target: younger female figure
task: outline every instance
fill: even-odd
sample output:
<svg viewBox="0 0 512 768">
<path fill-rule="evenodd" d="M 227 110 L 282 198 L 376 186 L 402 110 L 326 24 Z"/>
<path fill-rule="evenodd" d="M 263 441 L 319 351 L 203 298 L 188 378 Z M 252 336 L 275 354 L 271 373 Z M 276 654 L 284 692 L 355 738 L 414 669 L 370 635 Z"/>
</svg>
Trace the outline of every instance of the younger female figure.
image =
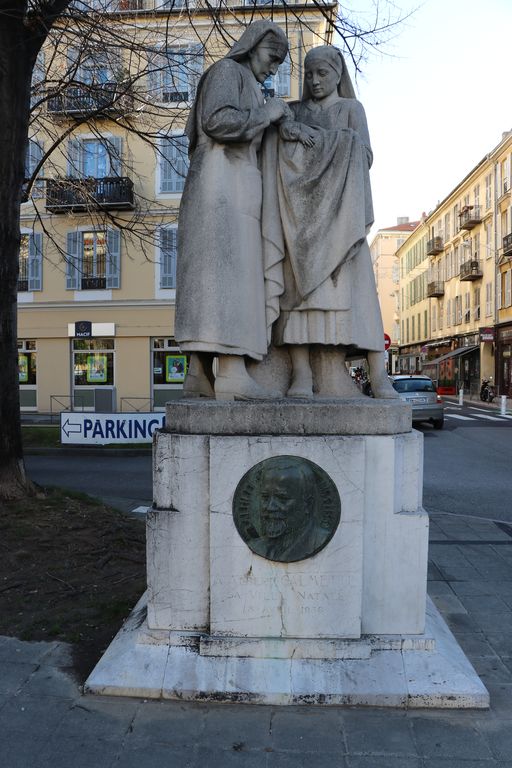
<svg viewBox="0 0 512 768">
<path fill-rule="evenodd" d="M 279 127 L 278 168 L 278 187 L 279 208 L 285 248 L 282 265 L 283 287 L 273 334 L 275 344 L 289 346 L 293 371 L 288 396 L 309 397 L 313 395 L 313 378 L 309 351 L 316 350 L 316 395 L 327 397 L 357 397 L 360 393 L 348 373 L 345 363 L 346 356 L 357 357 L 367 356 L 374 397 L 397 397 L 389 382 L 384 364 L 384 333 L 366 234 L 374 222 L 369 177 L 372 155 L 366 119 L 362 105 L 356 99 L 341 53 L 333 46 L 322 46 L 311 50 L 305 58 L 305 76 L 302 101 L 291 104 L 295 120 L 285 120 Z"/>
</svg>

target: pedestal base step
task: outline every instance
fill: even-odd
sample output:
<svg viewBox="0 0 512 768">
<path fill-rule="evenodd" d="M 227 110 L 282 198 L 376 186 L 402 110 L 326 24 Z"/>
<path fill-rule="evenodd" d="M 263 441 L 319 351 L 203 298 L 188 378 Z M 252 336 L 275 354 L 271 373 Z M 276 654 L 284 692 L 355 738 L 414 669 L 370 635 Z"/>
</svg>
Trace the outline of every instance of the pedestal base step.
<svg viewBox="0 0 512 768">
<path fill-rule="evenodd" d="M 208 640 L 193 634 L 172 638 L 170 633 L 149 631 L 145 622 L 146 603 L 143 597 L 86 682 L 85 690 L 89 693 L 150 698 L 285 705 L 313 704 L 320 705 L 383 706 L 409 708 L 488 708 L 489 694 L 432 602 L 427 602 L 426 633 L 413 639 L 409 636 L 355 640 L 352 655 L 348 650 L 351 641 L 342 641 L 345 658 L 276 658 L 234 654 L 237 641 L 217 638 Z M 251 641 L 241 638 L 239 642 L 250 647 Z M 370 645 L 371 652 L 362 651 Z M 213 651 L 217 655 L 204 655 Z"/>
</svg>

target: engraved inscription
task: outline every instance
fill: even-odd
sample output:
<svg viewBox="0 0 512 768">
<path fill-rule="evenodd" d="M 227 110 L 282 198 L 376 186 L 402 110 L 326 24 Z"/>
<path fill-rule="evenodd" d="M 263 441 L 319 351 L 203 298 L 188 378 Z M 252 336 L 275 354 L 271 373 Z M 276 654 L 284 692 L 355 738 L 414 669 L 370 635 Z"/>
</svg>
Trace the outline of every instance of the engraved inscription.
<svg viewBox="0 0 512 768">
<path fill-rule="evenodd" d="M 252 467 L 241 479 L 234 494 L 233 505 L 234 522 L 241 537 L 253 552 L 269 560 L 280 562 L 293 562 L 311 557 L 323 549 L 335 533 L 340 520 L 341 506 L 339 495 L 334 483 L 324 470 L 309 460 L 295 456 L 279 456 L 267 459 Z"/>
</svg>

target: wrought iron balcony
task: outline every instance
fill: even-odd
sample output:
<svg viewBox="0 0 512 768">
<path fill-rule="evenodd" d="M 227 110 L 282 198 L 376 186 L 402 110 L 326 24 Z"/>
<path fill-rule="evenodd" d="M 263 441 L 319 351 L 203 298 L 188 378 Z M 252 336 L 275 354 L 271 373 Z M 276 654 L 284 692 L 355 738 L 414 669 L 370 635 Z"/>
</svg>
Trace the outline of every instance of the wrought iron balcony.
<svg viewBox="0 0 512 768">
<path fill-rule="evenodd" d="M 81 277 L 81 290 L 101 290 L 106 288 L 106 277 Z"/>
<path fill-rule="evenodd" d="M 94 85 L 66 86 L 59 94 L 49 95 L 47 108 L 49 113 L 55 116 L 76 117 L 82 117 L 95 113 L 101 114 L 124 113 L 133 109 L 133 94 L 124 91 L 122 86 L 115 82 Z"/>
<path fill-rule="evenodd" d="M 435 255 L 442 252 L 444 248 L 443 238 L 440 236 L 435 236 L 435 237 L 427 241 L 427 255 Z"/>
<path fill-rule="evenodd" d="M 118 0 L 118 2 L 113 4 L 120 11 L 127 11 L 144 10 L 148 4 L 143 0 Z"/>
<path fill-rule="evenodd" d="M 463 209 L 459 215 L 459 230 L 470 230 L 480 223 L 482 219 L 480 206 L 468 206 Z"/>
<path fill-rule="evenodd" d="M 106 178 L 61 178 L 47 181 L 46 210 L 51 213 L 82 212 L 104 210 L 134 210 L 134 203 L 133 184 L 132 180 L 126 177 L 110 177 Z"/>
<path fill-rule="evenodd" d="M 445 291 L 444 288 L 444 281 L 432 281 L 427 284 L 427 297 L 438 297 L 443 296 Z"/>
<path fill-rule="evenodd" d="M 512 256 L 512 233 L 509 234 L 503 237 L 503 256 Z"/>
<path fill-rule="evenodd" d="M 480 279 L 483 275 L 482 269 L 481 260 L 471 260 L 461 264 L 460 270 L 460 281 L 471 281 Z"/>
</svg>

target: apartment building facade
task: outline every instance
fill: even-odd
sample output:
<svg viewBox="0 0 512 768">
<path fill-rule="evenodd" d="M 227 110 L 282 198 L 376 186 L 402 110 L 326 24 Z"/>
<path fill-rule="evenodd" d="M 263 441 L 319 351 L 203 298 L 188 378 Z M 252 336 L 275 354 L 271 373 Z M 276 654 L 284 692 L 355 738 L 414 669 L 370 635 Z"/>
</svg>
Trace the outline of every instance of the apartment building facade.
<svg viewBox="0 0 512 768">
<path fill-rule="evenodd" d="M 35 170 L 36 178 L 22 207 L 19 291 L 19 375 L 22 410 L 52 412 L 77 408 L 118 411 L 162 409 L 166 401 L 181 394 L 187 363 L 173 339 L 178 211 L 188 165 L 185 122 L 200 74 L 242 34 L 244 24 L 263 16 L 283 25 L 290 41 L 290 55 L 271 82 L 265 83 L 266 95 L 300 99 L 303 55 L 309 47 L 330 41 L 325 13 L 337 6 L 328 3 L 322 8 L 312 1 L 282 5 L 255 0 L 223 3 L 213 15 L 211 4 L 179 0 L 159 4 L 157 0 L 93 0 L 61 24 L 58 43 L 49 44 L 40 56 L 34 80 L 34 118 L 27 159 L 27 179 Z M 102 23 L 92 27 L 93 13 Z"/>
<path fill-rule="evenodd" d="M 378 230 L 370 244 L 370 249 L 379 303 L 382 315 L 384 331 L 392 340 L 388 351 L 388 370 L 393 373 L 397 371 L 398 363 L 398 354 L 401 341 L 399 275 L 399 260 L 396 252 L 412 233 L 419 223 L 418 221 L 409 221 L 408 217 L 399 217 L 395 225 Z"/>
<path fill-rule="evenodd" d="M 501 142 L 478 163 L 423 222 L 396 254 L 400 261 L 401 327 L 400 368 L 405 371 L 422 371 L 432 376 L 447 391 L 455 393 L 461 387 L 467 392 L 477 393 L 482 378 L 493 378 L 502 394 L 512 395 L 512 372 L 509 361 L 512 350 L 512 285 L 511 262 L 512 254 L 510 176 L 512 160 L 512 131 L 503 135 Z"/>
</svg>

